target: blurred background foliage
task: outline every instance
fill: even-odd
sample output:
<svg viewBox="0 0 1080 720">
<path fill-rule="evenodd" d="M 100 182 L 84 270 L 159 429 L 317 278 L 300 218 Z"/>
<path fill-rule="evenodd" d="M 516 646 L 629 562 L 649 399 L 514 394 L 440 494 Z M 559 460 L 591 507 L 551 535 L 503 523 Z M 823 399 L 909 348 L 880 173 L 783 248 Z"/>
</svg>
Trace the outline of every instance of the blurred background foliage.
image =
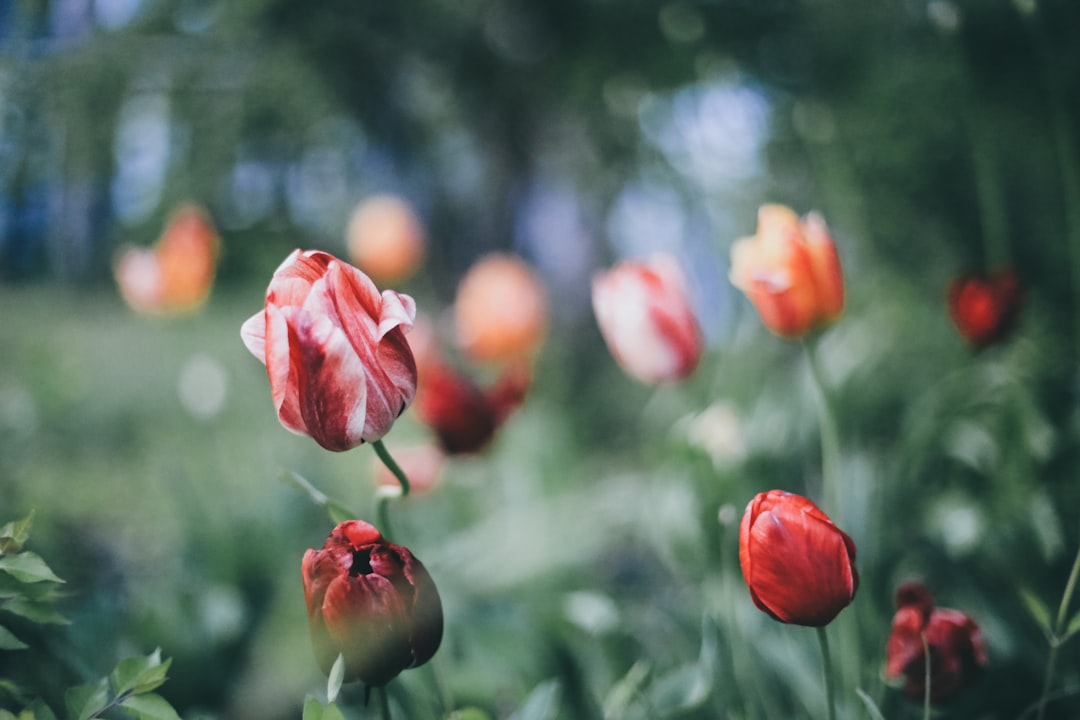
<svg viewBox="0 0 1080 720">
<path fill-rule="evenodd" d="M 375 192 L 396 192 L 416 206 L 429 234 L 425 270 L 403 286 L 433 318 L 447 308 L 462 273 L 485 251 L 512 250 L 535 265 L 548 288 L 553 322 L 528 401 L 483 456 L 454 460 L 437 490 L 392 506 L 395 532 L 429 567 L 445 598 L 448 637 L 432 664 L 395 682 L 394 699 L 408 717 L 435 717 L 474 704 L 493 717 L 794 717 L 820 714 L 819 663 L 811 632 L 777 625 L 752 607 L 737 567 L 737 519 L 753 493 L 774 487 L 816 494 L 820 463 L 812 386 L 799 347 L 773 338 L 726 280 L 730 241 L 753 232 L 757 205 L 773 200 L 826 215 L 847 271 L 848 312 L 820 343 L 843 442 L 843 525 L 858 543 L 862 589 L 835 626 L 847 717 L 861 716 L 851 688 L 863 687 L 891 719 L 918 714 L 879 678 L 895 585 L 911 575 L 924 577 L 941 604 L 970 612 L 986 633 L 992 663 L 978 688 L 946 712 L 948 717 L 1017 718 L 1039 694 L 1047 642 L 1020 597 L 1026 589 L 1055 610 L 1078 541 L 1077 358 L 1080 341 L 1080 5 L 1070 0 L 854 1 L 428 0 L 381 2 L 258 0 L 12 0 L 0 8 L 0 522 L 37 510 L 33 546 L 67 582 L 69 627 L 40 630 L 46 657 L 31 667 L 15 652 L 0 652 L 0 674 L 18 673 L 50 701 L 68 680 L 101 676 L 121 657 L 160 648 L 174 661 L 162 692 L 187 718 L 293 718 L 321 682 L 309 651 L 298 560 L 328 533 L 326 515 L 280 478 L 291 469 L 370 518 L 372 455 L 366 448 L 335 456 L 283 431 L 274 417 L 263 371 L 238 341 L 239 324 L 259 307 L 270 272 L 296 246 L 344 253 L 344 229 L 355 202 Z M 619 373 L 600 339 L 589 309 L 589 275 L 618 258 L 668 251 L 683 263 L 711 347 L 697 375 L 678 387 L 643 388 Z M 176 205 L 194 200 L 207 208 L 223 238 L 214 296 L 194 317 L 149 319 L 133 315 L 116 294 L 110 266 L 121 246 L 151 244 Z M 1014 265 L 1025 294 L 1019 330 L 1002 345 L 974 354 L 948 324 L 943 293 L 951 276 Z M 1050 716 L 1077 717 L 1077 644 L 1063 648 L 1058 687 L 1072 690 Z M 386 440 L 390 449 L 426 433 L 408 414 Z"/>
</svg>

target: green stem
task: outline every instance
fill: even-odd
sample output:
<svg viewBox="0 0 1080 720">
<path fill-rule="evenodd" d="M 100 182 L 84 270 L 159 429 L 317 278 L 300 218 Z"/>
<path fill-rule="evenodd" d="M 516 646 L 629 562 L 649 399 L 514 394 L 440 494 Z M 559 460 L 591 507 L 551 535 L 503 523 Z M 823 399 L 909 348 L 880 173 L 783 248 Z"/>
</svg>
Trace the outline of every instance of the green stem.
<svg viewBox="0 0 1080 720">
<path fill-rule="evenodd" d="M 390 499 L 401 495 L 400 491 L 392 486 L 383 486 L 375 493 L 376 513 L 378 527 L 382 535 L 389 540 L 393 536 L 389 512 Z M 394 492 L 388 492 L 385 490 L 391 490 Z"/>
<path fill-rule="evenodd" d="M 828 640 L 825 627 L 816 627 L 819 643 L 821 648 L 823 667 L 823 675 L 826 694 L 826 702 L 827 716 L 828 720 L 836 720 L 835 703 L 835 682 L 833 674 Z"/>
<path fill-rule="evenodd" d="M 931 684 L 932 676 L 930 647 L 925 630 L 921 635 L 924 654 L 924 687 L 923 710 L 923 720 L 930 720 L 931 716 Z"/>
<path fill-rule="evenodd" d="M 1053 681 L 1059 649 L 1062 643 L 1061 638 L 1065 628 L 1067 614 L 1080 574 L 1080 547 L 1078 551 L 1071 569 L 1058 611 L 1049 653 L 1043 687 L 1038 706 L 1037 720 L 1043 720 L 1050 695 L 1050 688 Z"/>
<path fill-rule="evenodd" d="M 385 685 L 377 688 L 377 694 L 379 698 L 380 714 L 381 720 L 392 720 L 392 717 L 390 709 L 389 698 L 386 686 Z"/>
<path fill-rule="evenodd" d="M 825 389 L 823 373 L 818 357 L 816 339 L 808 339 L 803 343 L 810 369 L 818 405 L 822 462 L 823 503 L 826 512 L 837 525 L 841 525 L 842 514 L 840 506 L 839 445 L 839 433 L 834 412 Z"/>
<path fill-rule="evenodd" d="M 401 492 L 402 496 L 408 496 L 410 489 L 410 485 L 407 477 L 403 470 L 401 469 L 385 447 L 381 439 L 373 442 L 372 445 L 377 455 L 384 464 L 394 475 L 398 480 L 401 486 Z"/>
</svg>

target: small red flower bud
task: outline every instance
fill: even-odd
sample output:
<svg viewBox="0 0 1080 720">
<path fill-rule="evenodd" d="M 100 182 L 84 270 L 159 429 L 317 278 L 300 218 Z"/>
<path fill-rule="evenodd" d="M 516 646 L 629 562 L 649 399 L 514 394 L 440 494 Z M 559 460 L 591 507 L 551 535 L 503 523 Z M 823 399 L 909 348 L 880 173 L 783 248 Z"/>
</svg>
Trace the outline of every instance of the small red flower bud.
<svg viewBox="0 0 1080 720">
<path fill-rule="evenodd" d="M 859 580 L 855 565 L 856 547 L 851 538 L 841 530 L 812 502 L 804 497 L 780 490 L 772 490 L 757 495 L 747 506 L 740 528 L 740 564 L 753 601 L 758 608 L 781 622 L 816 627 L 827 625 L 854 599 Z"/>
<path fill-rule="evenodd" d="M 947 293 L 947 301 L 949 314 L 959 333 L 972 345 L 978 348 L 986 347 L 1003 339 L 1013 329 L 1021 304 L 1021 295 L 1019 281 L 1011 268 L 999 271 L 987 278 L 972 276 L 958 277 L 950 283 Z"/>
<path fill-rule="evenodd" d="M 373 526 L 362 521 L 354 520 L 341 523 L 333 530 L 321 550 L 307 549 L 302 562 L 302 575 L 313 648 L 317 661 L 324 673 L 329 673 L 339 653 L 344 656 L 345 682 L 359 681 L 372 686 L 384 685 L 404 670 L 422 665 L 432 657 L 440 645 L 443 628 L 441 601 L 433 581 L 423 565 L 404 547 L 387 542 Z"/>
<path fill-rule="evenodd" d="M 912 700 L 921 701 L 925 693 L 925 652 L 922 639 L 925 633 L 930 655 L 930 696 L 933 703 L 950 701 L 968 687 L 988 661 L 984 641 L 976 623 L 961 611 L 945 608 L 934 607 L 932 596 L 922 583 L 910 582 L 900 586 L 896 593 L 896 611 L 886 649 L 886 678 L 903 682 L 904 693 Z"/>
</svg>

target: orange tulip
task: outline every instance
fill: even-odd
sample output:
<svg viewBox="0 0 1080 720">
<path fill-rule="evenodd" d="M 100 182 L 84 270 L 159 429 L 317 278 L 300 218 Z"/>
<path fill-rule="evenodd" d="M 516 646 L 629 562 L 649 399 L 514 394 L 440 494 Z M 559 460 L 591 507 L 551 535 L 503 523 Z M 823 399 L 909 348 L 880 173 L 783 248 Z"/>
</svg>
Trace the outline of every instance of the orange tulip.
<svg viewBox="0 0 1080 720">
<path fill-rule="evenodd" d="M 118 258 L 114 272 L 122 297 L 135 310 L 150 314 L 181 314 L 194 311 L 202 305 L 209 295 L 212 286 L 220 244 L 218 236 L 210 220 L 202 210 L 194 206 L 184 206 L 170 218 L 160 239 L 153 248 L 128 248 Z"/>
<path fill-rule="evenodd" d="M 458 341 L 463 350 L 475 360 L 482 362 L 499 362 L 532 355 L 539 347 L 546 332 L 548 313 L 546 295 L 540 282 L 526 263 L 519 258 L 508 254 L 494 253 L 479 260 L 469 271 L 459 285 L 454 310 Z"/>
<path fill-rule="evenodd" d="M 425 253 L 425 233 L 422 223 L 408 203 L 402 199 L 392 195 L 375 195 L 358 204 L 350 219 L 347 230 L 347 247 L 351 262 L 378 283 L 391 284 L 403 281 L 415 273 L 423 261 Z"/>
<path fill-rule="evenodd" d="M 764 205 L 759 210 L 757 235 L 736 241 L 732 248 L 731 282 L 746 294 L 758 311 L 765 325 L 779 336 L 790 339 L 801 337 L 818 326 L 835 320 L 843 310 L 844 302 L 843 275 L 838 254 L 824 220 L 814 212 L 801 219 L 790 209 L 781 205 Z"/>
</svg>

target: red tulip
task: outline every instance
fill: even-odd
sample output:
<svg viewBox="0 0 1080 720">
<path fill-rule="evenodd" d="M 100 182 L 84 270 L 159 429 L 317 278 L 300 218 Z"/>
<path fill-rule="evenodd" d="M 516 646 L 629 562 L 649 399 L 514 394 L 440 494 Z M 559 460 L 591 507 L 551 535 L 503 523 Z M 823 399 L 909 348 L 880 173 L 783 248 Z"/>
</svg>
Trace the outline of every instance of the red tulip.
<svg viewBox="0 0 1080 720">
<path fill-rule="evenodd" d="M 816 627 L 827 625 L 853 600 L 859 581 L 855 565 L 856 547 L 851 538 L 841 530 L 809 499 L 780 490 L 772 490 L 757 495 L 747 506 L 740 527 L 740 564 L 753 601 L 758 608 L 781 622 Z"/>
<path fill-rule="evenodd" d="M 925 693 L 925 652 L 922 639 L 925 634 L 930 654 L 930 695 L 932 703 L 940 703 L 952 699 L 968 687 L 988 661 L 984 642 L 980 630 L 973 620 L 958 610 L 934 607 L 933 598 L 922 583 L 910 582 L 901 585 L 896 592 L 896 611 L 886 649 L 886 678 L 904 681 L 904 693 L 913 700 L 922 701 Z"/>
<path fill-rule="evenodd" d="M 691 374 L 696 368 L 702 353 L 701 331 L 686 294 L 682 275 L 673 258 L 659 254 L 647 264 L 627 261 L 609 271 L 596 275 L 592 282 L 592 304 L 601 333 L 618 364 L 631 376 L 646 383 L 657 383 L 682 379 Z"/>
<path fill-rule="evenodd" d="M 766 327 L 783 338 L 798 338 L 817 327 L 835 320 L 844 309 L 844 279 L 838 254 L 824 221 L 819 215 L 812 213 L 801 219 L 790 209 L 781 205 L 764 205 L 759 210 L 757 235 L 736 241 L 732 247 L 731 282 L 746 294 L 759 313 Z"/>
<path fill-rule="evenodd" d="M 124 300 L 135 310 L 150 314 L 167 315 L 188 313 L 197 309 L 206 301 L 212 286 L 221 242 L 211 221 L 201 209 L 195 206 L 185 206 L 176 211 L 170 218 L 160 238 L 153 248 L 128 248 L 121 253 L 115 265 L 114 275 Z"/>
<path fill-rule="evenodd" d="M 469 378 L 443 362 L 425 363 L 420 373 L 415 405 L 416 416 L 434 431 L 444 451 L 450 454 L 466 454 L 480 451 L 489 444 L 497 430 L 509 415 L 521 405 L 531 381 L 531 375 L 526 362 L 509 364 L 494 385 L 483 389 Z"/>
<path fill-rule="evenodd" d="M 432 657 L 440 645 L 443 628 L 441 601 L 433 581 L 421 562 L 406 548 L 387 542 L 373 526 L 361 520 L 342 522 L 333 530 L 321 550 L 307 549 L 302 562 L 303 586 L 314 653 L 323 672 L 328 674 L 339 653 L 344 656 L 344 682 L 361 681 L 370 686 L 383 686 L 403 670 L 422 665 Z"/>
<path fill-rule="evenodd" d="M 1003 269 L 986 278 L 971 276 L 958 277 L 950 283 L 947 294 L 947 301 L 949 314 L 959 333 L 972 345 L 980 348 L 988 346 L 1004 338 L 1013 327 L 1021 304 L 1020 286 L 1015 273 L 1010 269 Z"/>
<path fill-rule="evenodd" d="M 296 251 L 276 270 L 267 291 L 264 310 L 247 319 L 240 332 L 247 348 L 267 366 L 273 400 L 282 424 L 295 433 L 309 435 L 327 450 L 341 451 L 382 438 L 414 398 L 417 379 L 415 361 L 404 334 L 416 314 L 412 297 L 387 290 L 380 294 L 370 279 L 357 269 L 321 251 Z"/>
</svg>

